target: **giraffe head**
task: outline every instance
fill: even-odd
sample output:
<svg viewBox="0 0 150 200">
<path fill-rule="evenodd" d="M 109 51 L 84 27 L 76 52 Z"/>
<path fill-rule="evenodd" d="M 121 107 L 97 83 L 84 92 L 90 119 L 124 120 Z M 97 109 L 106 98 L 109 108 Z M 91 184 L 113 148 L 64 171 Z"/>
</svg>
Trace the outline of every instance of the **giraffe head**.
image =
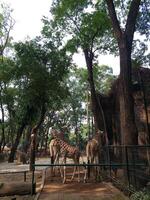
<svg viewBox="0 0 150 200">
<path fill-rule="evenodd" d="M 94 137 L 98 142 L 98 143 L 102 145 L 104 141 L 104 136 L 105 138 L 104 133 L 104 132 L 100 130 L 97 130 Z"/>
<path fill-rule="evenodd" d="M 50 131 L 52 138 L 58 138 L 58 134 L 59 134 L 57 130 L 55 129 L 51 129 L 51 133 Z"/>
<path fill-rule="evenodd" d="M 51 129 L 51 134 L 52 138 L 59 139 L 60 139 L 64 140 L 64 133 L 59 131 L 55 129 Z"/>
</svg>

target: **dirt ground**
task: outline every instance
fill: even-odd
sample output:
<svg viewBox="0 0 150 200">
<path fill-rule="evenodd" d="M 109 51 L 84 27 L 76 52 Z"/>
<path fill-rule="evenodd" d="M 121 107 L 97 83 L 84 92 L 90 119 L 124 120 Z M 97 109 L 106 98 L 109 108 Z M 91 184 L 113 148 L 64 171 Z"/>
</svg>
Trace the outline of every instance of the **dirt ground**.
<svg viewBox="0 0 150 200">
<path fill-rule="evenodd" d="M 112 186 L 111 183 L 77 183 L 63 184 L 53 183 L 48 185 L 45 185 L 45 186 L 42 193 L 41 194 L 39 200 L 50 200 L 48 199 L 55 200 L 127 200 L 128 198 L 124 196 L 121 192 Z"/>
<path fill-rule="evenodd" d="M 6 183 L 9 182 L 9 183 L 12 182 L 23 182 L 24 180 L 24 176 L 21 172 L 21 174 L 19 173 L 15 174 L 15 173 L 11 174 L 7 174 L 1 175 L 0 173 L 0 182 Z M 16 196 L 12 196 L 0 197 L 0 200 L 33 200 L 34 198 L 34 196 L 28 195 L 19 196 L 15 195 Z M 42 175 L 42 171 L 40 171 L 42 170 L 38 171 L 35 173 L 35 177 L 37 186 L 37 191 L 39 187 L 40 187 Z M 27 174 L 27 178 L 26 182 L 30 182 L 31 184 L 31 179 L 32 175 L 29 171 Z"/>
<path fill-rule="evenodd" d="M 18 171 L 27 170 L 29 169 L 29 165 L 27 164 L 23 165 L 21 164 L 19 165 L 14 162 L 15 163 L 2 162 L 4 163 L 0 163 L 0 172 L 7 171 Z M 24 180 L 24 174 L 22 173 L 11 173 L 9 174 L 0 174 L 0 182 L 2 183 L 19 182 L 23 182 Z M 35 196 L 27 195 L 20 196 L 14 195 L 16 196 L 12 196 L 0 197 L 0 200 L 33 200 Z M 37 189 L 38 192 L 41 185 L 42 177 L 42 172 L 43 168 L 41 167 L 37 169 L 35 173 L 35 177 Z M 26 182 L 30 182 L 31 183 L 32 176 L 31 172 L 27 172 L 26 177 Z M 48 159 L 39 159 L 35 162 L 38 163 L 48 163 Z"/>
<path fill-rule="evenodd" d="M 53 178 L 50 174 L 50 170 L 49 168 L 46 172 L 46 178 L 44 187 L 39 197 L 39 200 L 93 200 L 128 200 L 128 198 L 126 197 L 117 189 L 110 183 L 103 182 L 99 183 L 94 183 L 96 182 L 91 180 L 87 182 L 89 183 L 83 183 L 83 179 L 84 173 L 82 170 L 81 175 L 81 181 L 79 184 L 76 178 L 73 182 L 70 182 L 70 177 L 72 173 L 73 169 L 69 168 L 67 174 L 67 180 L 66 184 L 63 184 L 59 174 L 54 177 Z M 23 173 L 14 173 L 12 174 L 0 174 L 0 182 L 8 182 L 19 181 L 23 182 L 24 181 L 24 177 Z M 11 164 L 5 163 L 0 163 L 0 171 L 5 170 L 3 169 L 8 170 L 12 169 L 17 170 L 25 170 L 29 169 L 29 165 L 16 165 L 15 163 Z M 25 196 L 16 196 L 0 197 L 0 200 L 34 200 L 35 196 L 27 195 L 23 195 Z M 42 181 L 42 174 L 43 168 L 39 167 L 36 171 L 35 176 L 37 189 L 37 192 L 39 192 Z M 36 163 L 49 163 L 49 159 L 41 159 L 36 161 Z M 27 174 L 27 182 L 31 182 L 31 179 L 32 175 L 29 171 Z"/>
<path fill-rule="evenodd" d="M 78 183 L 77 178 L 77 173 L 75 179 L 71 182 L 70 183 L 70 178 L 72 174 L 73 168 L 72 170 L 71 168 L 67 170 L 67 179 L 66 184 L 63 184 L 61 179 L 59 175 L 53 176 L 55 177 L 50 176 L 50 173 L 48 169 L 44 187 L 39 197 L 39 200 L 50 200 L 48 199 L 55 200 L 127 200 L 129 199 L 122 194 L 124 193 L 122 193 L 109 182 L 104 182 L 96 183 L 94 179 L 90 179 L 87 183 L 83 183 L 84 172 L 81 169 L 81 181 L 82 182 Z"/>
</svg>

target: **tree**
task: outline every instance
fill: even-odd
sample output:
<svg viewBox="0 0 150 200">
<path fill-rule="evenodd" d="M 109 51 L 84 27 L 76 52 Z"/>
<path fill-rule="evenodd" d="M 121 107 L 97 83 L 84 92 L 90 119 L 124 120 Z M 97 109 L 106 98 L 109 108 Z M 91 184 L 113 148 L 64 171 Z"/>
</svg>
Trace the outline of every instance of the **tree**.
<svg viewBox="0 0 150 200">
<path fill-rule="evenodd" d="M 132 79 L 131 75 L 132 70 L 131 59 L 132 48 L 133 38 L 135 30 L 138 13 L 141 0 L 132 0 L 128 6 L 129 6 L 129 10 L 126 22 L 125 27 L 126 28 L 122 29 L 118 19 L 117 16 L 115 9 L 114 1 L 106 0 L 106 3 L 108 8 L 109 14 L 112 24 L 113 29 L 118 43 L 120 60 L 120 81 L 119 96 L 120 110 L 121 126 L 121 130 L 122 144 L 137 144 L 137 139 L 138 139 L 137 135 L 137 131 L 135 123 L 134 112 L 134 104 L 132 94 Z"/>
<path fill-rule="evenodd" d="M 12 10 L 8 5 L 3 3 L 3 4 L 0 5 L 1 12 L 0 15 L 0 56 L 2 56 L 3 57 L 6 50 L 6 47 L 7 49 L 10 45 L 10 42 L 12 38 L 10 36 L 10 32 L 13 28 L 15 22 L 11 15 L 12 11 Z"/>
<path fill-rule="evenodd" d="M 88 79 L 90 87 L 93 115 L 94 113 L 95 124 L 98 129 L 101 129 L 103 125 L 101 116 L 102 110 L 101 106 L 99 106 L 100 102 L 98 102 L 93 77 L 93 64 L 96 60 L 96 51 L 101 52 L 105 49 L 106 52 L 110 46 L 113 50 L 113 45 L 109 45 L 112 41 L 108 39 L 108 34 L 110 37 L 110 32 L 108 31 L 110 27 L 109 20 L 107 16 L 106 11 L 103 5 L 100 8 L 95 4 L 90 1 L 69 1 L 64 0 L 60 1 L 55 0 L 53 3 L 52 12 L 54 16 L 54 20 L 49 22 L 48 20 L 44 20 L 44 30 L 46 30 L 46 36 L 48 32 L 52 27 L 54 32 L 55 30 L 62 39 L 65 34 L 69 34 L 69 38 L 71 37 L 66 46 L 69 51 L 73 53 L 79 48 L 81 48 L 84 54 L 85 59 L 88 72 Z"/>
<path fill-rule="evenodd" d="M 2 62 L 0 62 L 0 81 L 1 85 L 0 92 L 0 104 L 2 117 L 1 126 L 2 127 L 1 131 L 2 135 L 0 143 L 0 148 L 3 144 L 3 147 L 7 141 L 8 142 L 6 135 L 7 134 L 6 129 L 9 123 L 8 118 L 10 119 L 10 127 L 12 127 L 11 125 L 12 119 L 15 114 L 13 110 L 14 98 L 14 97 L 16 93 L 16 89 L 12 87 L 12 74 L 14 74 L 14 61 L 9 58 L 4 57 Z"/>
<path fill-rule="evenodd" d="M 14 21 L 11 15 L 12 11 L 9 7 L 8 5 L 3 3 L 3 4 L 0 5 L 1 12 L 0 15 L 0 70 L 2 74 L 1 73 L 0 82 L 0 105 L 2 118 L 1 122 L 1 126 L 2 134 L 0 140 L 0 152 L 2 151 L 1 147 L 5 145 L 5 115 L 4 100 L 4 96 L 3 96 L 6 90 L 6 86 L 9 80 L 8 76 L 8 72 L 6 72 L 5 67 L 9 67 L 8 66 L 10 63 L 10 59 L 7 59 L 5 58 L 6 52 L 10 46 L 11 39 L 10 35 L 10 31 L 12 30 L 14 25 Z"/>
<path fill-rule="evenodd" d="M 55 48 L 51 43 L 47 49 L 47 44 L 42 43 L 40 39 L 34 39 L 36 40 L 27 41 L 24 43 L 21 42 L 15 45 L 16 55 L 16 65 L 15 80 L 14 85 L 19 89 L 19 95 L 17 101 L 17 105 L 18 129 L 15 137 L 15 141 L 11 150 L 11 153 L 9 158 L 9 162 L 13 162 L 15 152 L 22 136 L 23 131 L 27 125 L 34 126 L 36 123 L 36 132 L 39 127 L 44 120 L 44 116 L 48 107 L 53 108 L 53 103 L 56 99 L 60 99 L 62 94 L 63 90 L 62 82 L 64 74 L 67 72 L 67 68 L 69 64 L 69 59 L 66 55 L 64 50 L 59 50 Z M 61 91 L 59 94 L 59 90 Z"/>
</svg>

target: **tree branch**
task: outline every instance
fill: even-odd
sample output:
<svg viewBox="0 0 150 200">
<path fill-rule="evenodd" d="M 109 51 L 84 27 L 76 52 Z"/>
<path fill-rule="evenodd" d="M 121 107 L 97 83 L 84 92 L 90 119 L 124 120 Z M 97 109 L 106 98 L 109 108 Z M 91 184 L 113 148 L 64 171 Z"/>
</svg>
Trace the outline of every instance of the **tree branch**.
<svg viewBox="0 0 150 200">
<path fill-rule="evenodd" d="M 110 17 L 113 27 L 115 34 L 117 38 L 118 41 L 121 37 L 122 35 L 122 30 L 121 30 L 119 22 L 116 15 L 115 7 L 113 1 L 114 0 L 106 0 L 107 5 Z"/>
<path fill-rule="evenodd" d="M 98 28 L 91 39 L 91 45 L 90 52 L 94 53 L 93 52 L 94 40 L 97 35 L 99 31 L 99 30 Z"/>
<path fill-rule="evenodd" d="M 130 9 L 128 14 L 127 21 L 126 25 L 125 32 L 127 36 L 130 47 L 132 44 L 133 36 L 134 34 L 136 21 L 138 14 L 139 8 L 141 1 L 142 0 L 133 0 L 131 3 Z"/>
</svg>

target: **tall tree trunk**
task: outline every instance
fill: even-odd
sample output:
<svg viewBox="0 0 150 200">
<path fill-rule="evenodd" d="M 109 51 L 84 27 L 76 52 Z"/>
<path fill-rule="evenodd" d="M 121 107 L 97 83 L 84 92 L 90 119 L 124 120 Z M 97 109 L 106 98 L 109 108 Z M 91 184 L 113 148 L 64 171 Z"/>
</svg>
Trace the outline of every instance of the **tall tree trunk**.
<svg viewBox="0 0 150 200">
<path fill-rule="evenodd" d="M 19 128 L 17 132 L 16 138 L 14 143 L 11 149 L 11 152 L 9 156 L 8 162 L 10 163 L 14 161 L 15 154 L 20 141 L 23 131 L 26 125 L 26 123 L 27 122 L 23 121 L 21 126 Z"/>
<path fill-rule="evenodd" d="M 88 80 L 90 85 L 91 99 L 92 107 L 93 117 L 94 115 L 95 128 L 101 130 L 103 127 L 102 117 L 100 116 L 102 116 L 97 97 L 95 89 L 95 86 L 93 78 L 93 56 L 92 52 L 91 52 L 87 49 L 85 49 L 84 52 L 86 62 L 88 73 Z"/>
<path fill-rule="evenodd" d="M 90 140 L 90 120 L 89 107 L 89 91 L 87 91 L 87 128 L 88 132 L 87 130 L 88 140 Z"/>
<path fill-rule="evenodd" d="M 132 78 L 131 69 L 131 55 L 133 38 L 135 30 L 135 26 L 138 13 L 141 0 L 132 0 L 130 4 L 129 12 L 127 18 L 127 20 L 125 26 L 125 30 L 122 30 L 122 29 L 118 20 L 115 8 L 114 1 L 112 0 L 106 0 L 110 18 L 112 23 L 112 25 L 118 44 L 120 56 L 120 82 L 119 86 L 120 86 L 119 90 L 120 94 L 119 100 L 120 108 L 120 116 L 121 138 L 121 142 L 126 145 L 129 144 L 137 144 L 138 139 L 137 136 L 138 136 L 134 118 L 134 105 L 133 98 L 131 93 L 132 81 L 131 83 Z"/>
<path fill-rule="evenodd" d="M 129 46 L 128 47 L 128 42 L 125 34 L 123 36 L 119 42 L 120 63 L 120 78 L 119 93 L 120 113 L 120 119 L 121 137 L 121 143 L 125 145 L 136 144 L 138 144 L 138 138 L 137 129 L 135 124 L 134 109 L 134 102 L 132 94 L 132 82 L 131 63 L 131 50 Z"/>
<path fill-rule="evenodd" d="M 48 141 L 49 128 L 50 127 L 47 127 L 46 132 L 45 136 L 46 134 L 45 141 L 45 149 L 44 147 L 45 151 L 44 149 L 45 153 L 47 153 Z"/>
<path fill-rule="evenodd" d="M 31 136 L 31 126 L 30 126 L 26 128 L 28 129 L 27 130 L 25 136 L 25 144 L 23 148 L 23 151 L 27 153 L 30 145 L 31 140 L 30 142 Z"/>
<path fill-rule="evenodd" d="M 46 111 L 45 104 L 44 102 L 41 109 L 41 115 L 39 120 L 36 126 L 33 127 L 31 131 L 31 140 L 30 155 L 30 169 L 31 171 L 34 170 L 34 166 L 33 166 L 35 163 L 35 154 L 36 148 L 37 132 L 38 130 L 44 120 L 45 115 Z"/>
<path fill-rule="evenodd" d="M 6 145 L 5 144 L 5 126 L 4 128 L 5 124 L 4 126 L 5 121 L 4 116 L 4 109 L 2 99 L 2 93 L 1 95 L 2 91 L 2 86 L 0 83 L 1 88 L 0 89 L 0 95 L 1 99 L 0 104 L 1 110 L 2 120 L 1 120 L 2 134 L 0 144 L 0 154 L 3 148 L 2 146 Z"/>
<path fill-rule="evenodd" d="M 15 154 L 20 141 L 21 137 L 23 133 L 23 131 L 25 127 L 28 123 L 30 116 L 31 111 L 28 107 L 25 115 L 24 118 L 23 117 L 21 124 L 20 122 L 20 127 L 18 129 L 14 144 L 13 145 L 11 149 L 11 152 L 9 156 L 8 162 L 13 162 L 14 160 Z"/>
</svg>

